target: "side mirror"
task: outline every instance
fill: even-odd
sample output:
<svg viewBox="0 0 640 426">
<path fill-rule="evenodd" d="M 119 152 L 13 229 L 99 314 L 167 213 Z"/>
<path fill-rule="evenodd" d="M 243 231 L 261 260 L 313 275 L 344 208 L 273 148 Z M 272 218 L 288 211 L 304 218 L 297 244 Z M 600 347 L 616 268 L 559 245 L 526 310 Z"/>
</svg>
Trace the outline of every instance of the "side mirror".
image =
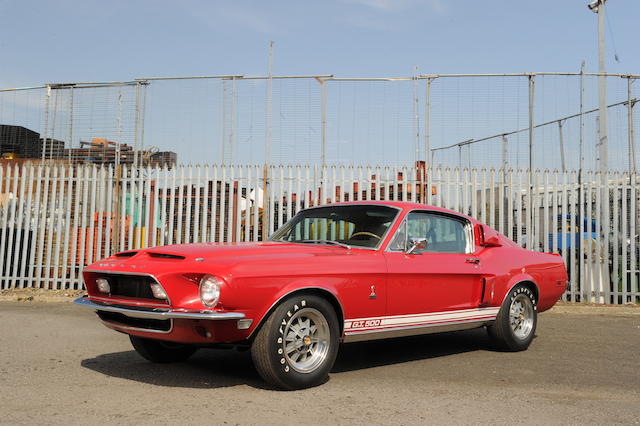
<svg viewBox="0 0 640 426">
<path fill-rule="evenodd" d="M 479 240 L 479 245 L 485 247 L 497 247 L 502 246 L 498 233 L 494 230 L 485 225 L 477 225 L 477 233 Z"/>
<path fill-rule="evenodd" d="M 407 254 L 415 254 L 415 252 L 420 250 L 424 250 L 427 248 L 428 244 L 427 239 L 417 238 L 413 238 L 409 240 L 410 244 L 410 247 L 404 251 Z"/>
</svg>

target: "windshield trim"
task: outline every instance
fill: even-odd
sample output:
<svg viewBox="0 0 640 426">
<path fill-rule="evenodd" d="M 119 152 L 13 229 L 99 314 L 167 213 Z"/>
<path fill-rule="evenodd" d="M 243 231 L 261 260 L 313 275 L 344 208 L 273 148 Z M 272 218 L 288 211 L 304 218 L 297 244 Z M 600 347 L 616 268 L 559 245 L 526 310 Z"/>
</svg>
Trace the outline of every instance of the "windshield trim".
<svg viewBox="0 0 640 426">
<path fill-rule="evenodd" d="M 342 203 L 334 203 L 309 207 L 301 210 L 294 216 L 289 219 L 285 224 L 292 220 L 301 213 L 307 210 L 322 208 L 347 206 L 380 206 L 395 209 L 397 212 L 393 220 L 388 227 L 375 247 L 367 247 L 355 245 L 350 245 L 351 249 L 360 249 L 376 251 L 380 250 L 389 235 L 390 232 L 394 227 L 401 216 L 404 209 L 400 207 L 384 203 L 352 202 L 344 202 Z M 267 239 L 270 241 L 288 242 L 281 240 L 271 240 L 272 236 L 276 234 L 279 231 L 277 230 Z"/>
</svg>

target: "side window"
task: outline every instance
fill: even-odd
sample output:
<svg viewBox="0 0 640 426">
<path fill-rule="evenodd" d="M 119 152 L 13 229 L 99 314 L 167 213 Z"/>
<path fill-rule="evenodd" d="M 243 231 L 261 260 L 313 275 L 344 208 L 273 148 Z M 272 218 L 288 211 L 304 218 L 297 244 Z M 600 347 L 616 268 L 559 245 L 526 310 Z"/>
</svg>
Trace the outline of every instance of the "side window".
<svg viewBox="0 0 640 426">
<path fill-rule="evenodd" d="M 456 219 L 442 215 L 429 214 L 429 229 L 427 233 L 427 237 L 428 245 L 426 251 L 429 252 L 452 253 L 465 253 L 467 250 L 468 234 L 465 228 L 465 223 Z"/>
<path fill-rule="evenodd" d="M 448 216 L 439 214 L 416 212 L 409 215 L 402 226 L 398 230 L 390 246 L 390 250 L 404 250 L 406 242 L 415 239 L 427 239 L 427 248 L 422 252 L 445 253 L 467 253 L 468 241 L 469 236 L 466 230 L 464 222 Z"/>
</svg>

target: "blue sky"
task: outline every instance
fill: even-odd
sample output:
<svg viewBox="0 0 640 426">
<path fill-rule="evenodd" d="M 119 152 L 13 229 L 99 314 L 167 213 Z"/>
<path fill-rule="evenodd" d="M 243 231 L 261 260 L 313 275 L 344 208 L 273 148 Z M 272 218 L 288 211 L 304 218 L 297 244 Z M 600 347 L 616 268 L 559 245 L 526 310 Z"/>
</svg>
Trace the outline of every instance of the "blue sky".
<svg viewBox="0 0 640 426">
<path fill-rule="evenodd" d="M 160 75 L 241 74 L 264 74 L 267 67 L 267 42 L 275 40 L 274 73 L 301 74 L 327 73 L 343 76 L 365 76 L 410 75 L 414 65 L 426 73 L 553 71 L 579 70 L 581 60 L 587 60 L 587 70 L 597 70 L 596 15 L 589 11 L 584 0 L 535 1 L 393 0 L 257 1 L 131 1 L 61 0 L 54 1 L 6 0 L 0 2 L 3 24 L 0 28 L 0 87 L 11 87 L 53 81 L 117 80 Z M 636 0 L 609 0 L 607 11 L 621 64 L 613 61 L 612 32 L 608 31 L 608 71 L 640 73 L 637 27 L 640 16 L 640 2 Z"/>
<path fill-rule="evenodd" d="M 420 73 L 499 73 L 545 71 L 579 71 L 583 59 L 592 73 L 597 71 L 597 16 L 588 9 L 586 0 L 529 1 L 411 0 L 243 1 L 131 1 L 61 0 L 54 1 L 0 0 L 3 24 L 0 28 L 0 87 L 22 87 L 52 82 L 115 81 L 158 76 L 215 75 L 266 75 L 269 39 L 275 42 L 274 75 L 332 74 L 338 77 L 380 77 L 411 76 L 416 65 Z M 265 85 L 257 80 L 238 83 L 238 124 L 232 131 L 224 112 L 230 110 L 220 81 L 202 80 L 151 84 L 145 124 L 145 144 L 177 151 L 182 162 L 220 162 L 222 142 L 233 130 L 237 161 L 261 163 L 265 150 Z M 328 90 L 327 154 L 331 163 L 412 163 L 416 146 L 413 116 L 413 83 L 332 83 Z M 433 86 L 432 148 L 527 126 L 527 79 L 438 80 Z M 273 161 L 317 162 L 320 136 L 320 90 L 316 81 L 274 82 Z M 61 93 L 58 112 L 48 119 L 55 137 L 67 141 L 73 133 L 73 146 L 92 137 L 105 137 L 133 144 L 133 121 L 134 92 L 118 88 L 98 92 L 86 90 L 75 95 L 73 132 L 65 121 L 66 98 Z M 607 0 L 607 70 L 611 72 L 640 74 L 637 28 L 640 17 L 640 0 Z M 536 122 L 555 119 L 578 112 L 579 79 L 546 77 L 537 80 Z M 23 92 L 0 95 L 0 121 L 27 126 L 44 133 L 41 94 Z M 612 154 L 623 167 L 626 162 L 626 113 L 622 107 L 610 113 Z M 474 150 L 441 152 L 457 165 L 461 155 L 490 166 L 500 165 L 500 143 L 497 139 Z M 557 128 L 551 127 L 538 131 L 538 159 L 553 158 L 556 163 L 544 167 L 557 167 Z M 512 137 L 513 167 L 527 165 L 527 135 Z M 609 80 L 609 104 L 626 99 L 626 82 L 618 78 Z M 570 150 L 578 144 L 577 120 L 566 124 L 566 143 Z M 590 79 L 586 88 L 587 110 L 597 104 L 596 79 Z M 586 125 L 591 152 L 595 141 L 595 115 Z M 420 119 L 417 128 L 422 129 L 424 114 L 424 80 L 419 89 Z M 636 82 L 633 96 L 639 96 L 640 82 Z M 614 61 L 614 45 L 620 61 Z"/>
</svg>

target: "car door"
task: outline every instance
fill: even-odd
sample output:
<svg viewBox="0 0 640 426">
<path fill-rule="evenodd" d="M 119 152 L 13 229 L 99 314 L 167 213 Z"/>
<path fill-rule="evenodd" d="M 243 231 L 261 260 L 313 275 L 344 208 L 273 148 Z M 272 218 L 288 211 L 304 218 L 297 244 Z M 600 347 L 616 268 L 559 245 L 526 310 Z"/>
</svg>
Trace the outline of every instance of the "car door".
<svg viewBox="0 0 640 426">
<path fill-rule="evenodd" d="M 391 316 L 473 309 L 478 307 L 482 292 L 482 266 L 478 258 L 474 256 L 475 248 L 471 223 L 465 218 L 451 214 L 423 211 L 415 211 L 408 214 L 404 222 L 398 229 L 385 254 L 388 270 L 387 315 Z M 407 254 L 407 246 L 417 239 L 426 239 L 427 247 Z"/>
</svg>

